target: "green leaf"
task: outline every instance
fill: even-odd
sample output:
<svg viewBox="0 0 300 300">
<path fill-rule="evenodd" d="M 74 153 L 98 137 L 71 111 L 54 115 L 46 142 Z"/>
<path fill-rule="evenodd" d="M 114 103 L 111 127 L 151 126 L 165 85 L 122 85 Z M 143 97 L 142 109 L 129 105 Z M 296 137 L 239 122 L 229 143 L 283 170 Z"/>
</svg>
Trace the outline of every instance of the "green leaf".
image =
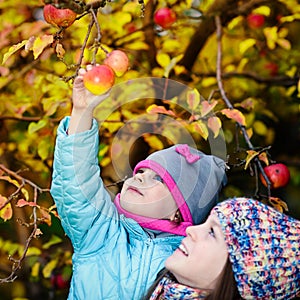
<svg viewBox="0 0 300 300">
<path fill-rule="evenodd" d="M 38 150 L 37 148 L 38 154 L 42 159 L 43 160 L 47 159 L 49 155 L 50 149 L 50 144 L 48 140 L 45 139 L 41 140 L 38 144 Z"/>
<path fill-rule="evenodd" d="M 48 249 L 52 246 L 58 244 L 62 242 L 62 239 L 59 237 L 55 235 L 52 235 L 49 241 L 42 246 L 43 249 Z"/>
<path fill-rule="evenodd" d="M 36 124 L 36 122 L 31 122 L 28 127 L 28 133 L 31 134 L 32 134 L 37 131 L 41 129 L 47 125 L 47 120 L 43 119 L 39 120 Z"/>
</svg>

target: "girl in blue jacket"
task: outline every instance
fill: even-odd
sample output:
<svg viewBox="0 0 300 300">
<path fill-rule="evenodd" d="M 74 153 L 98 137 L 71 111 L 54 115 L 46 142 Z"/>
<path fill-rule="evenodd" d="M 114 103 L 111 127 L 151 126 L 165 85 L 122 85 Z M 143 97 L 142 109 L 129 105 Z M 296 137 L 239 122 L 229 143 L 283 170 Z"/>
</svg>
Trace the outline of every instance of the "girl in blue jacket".
<svg viewBox="0 0 300 300">
<path fill-rule="evenodd" d="M 68 299 L 95 300 L 118 300 L 140 299 L 154 281 L 159 270 L 163 268 L 165 260 L 179 245 L 188 226 L 201 223 L 205 220 L 211 208 L 216 204 L 219 190 L 226 181 L 224 161 L 212 155 L 207 155 L 185 144 L 181 144 L 153 153 L 145 160 L 138 163 L 134 169 L 133 176 L 125 181 L 121 191 L 112 202 L 100 176 L 100 169 L 97 157 L 99 144 L 97 123 L 93 116 L 93 109 L 108 97 L 108 93 L 96 97 L 86 90 L 83 83 L 83 76 L 86 71 L 82 68 L 74 81 L 73 92 L 73 106 L 71 117 L 67 117 L 62 120 L 57 131 L 51 190 L 64 229 L 71 241 L 74 249 L 73 260 L 73 274 Z"/>
</svg>

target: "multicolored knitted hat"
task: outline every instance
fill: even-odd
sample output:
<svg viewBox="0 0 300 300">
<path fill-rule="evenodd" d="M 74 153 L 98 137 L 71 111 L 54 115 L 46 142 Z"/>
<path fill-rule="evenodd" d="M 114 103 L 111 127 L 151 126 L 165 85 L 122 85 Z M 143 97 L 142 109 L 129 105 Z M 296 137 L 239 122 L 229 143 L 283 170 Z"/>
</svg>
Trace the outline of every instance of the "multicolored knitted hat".
<svg viewBox="0 0 300 300">
<path fill-rule="evenodd" d="M 226 184 L 227 180 L 225 172 L 225 162 L 221 159 L 212 155 L 207 155 L 200 151 L 185 144 L 178 144 L 166 149 L 155 152 L 150 155 L 144 160 L 138 163 L 134 170 L 134 175 L 140 168 L 148 168 L 156 172 L 164 181 L 171 193 L 181 213 L 183 220 L 180 224 L 175 226 L 170 220 L 161 220 L 141 216 L 128 212 L 121 207 L 119 196 L 116 197 L 114 202 L 119 212 L 120 213 L 137 221 L 142 227 L 150 229 L 182 235 L 186 235 L 185 231 L 188 226 L 194 225 L 203 222 L 208 215 L 213 206 L 217 203 L 220 189 Z"/>
<path fill-rule="evenodd" d="M 240 295 L 245 299 L 291 299 L 297 295 L 300 291 L 300 221 L 292 218 L 256 200 L 244 198 L 236 198 L 224 201 L 217 205 L 212 211 L 217 213 L 224 233 L 235 278 Z"/>
</svg>

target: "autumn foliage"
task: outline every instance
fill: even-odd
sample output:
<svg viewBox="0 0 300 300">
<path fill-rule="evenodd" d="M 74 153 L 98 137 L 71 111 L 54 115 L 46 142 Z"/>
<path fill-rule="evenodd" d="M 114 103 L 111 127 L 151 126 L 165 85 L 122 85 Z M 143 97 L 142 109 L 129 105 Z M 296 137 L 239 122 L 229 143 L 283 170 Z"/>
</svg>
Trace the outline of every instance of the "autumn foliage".
<svg viewBox="0 0 300 300">
<path fill-rule="evenodd" d="M 198 1 L 111 1 L 35 0 L 29 1 L 0 1 L 1 24 L 0 55 L 0 86 L 1 92 L 0 113 L 0 224 L 2 232 L 0 240 L 0 299 L 12 299 L 12 288 L 3 287 L 21 283 L 20 293 L 14 297 L 31 299 L 34 292 L 43 299 L 45 291 L 60 295 L 66 289 L 72 270 L 72 249 L 61 227 L 54 203 L 49 194 L 56 132 L 59 121 L 71 111 L 72 82 L 80 69 L 90 65 L 110 65 L 114 79 L 108 86 L 112 87 L 111 98 L 94 112 L 100 126 L 101 141 L 98 155 L 105 183 L 112 192 L 118 191 L 120 181 L 135 163 L 153 151 L 169 146 L 176 141 L 188 140 L 205 152 L 211 152 L 227 160 L 229 182 L 222 194 L 224 198 L 244 195 L 254 197 L 296 217 L 300 218 L 299 188 L 300 184 L 299 125 L 299 67 L 300 63 L 299 20 L 300 5 L 296 0 L 248 1 L 216 0 Z M 265 167 L 283 163 L 289 173 L 289 179 L 276 188 Z M 37 285 L 35 292 L 24 287 Z M 93 90 L 100 88 L 94 81 Z M 158 15 L 157 11 L 164 12 L 163 17 Z M 19 278 L 27 278 L 20 283 Z M 114 58 L 115 53 L 122 54 Z"/>
</svg>

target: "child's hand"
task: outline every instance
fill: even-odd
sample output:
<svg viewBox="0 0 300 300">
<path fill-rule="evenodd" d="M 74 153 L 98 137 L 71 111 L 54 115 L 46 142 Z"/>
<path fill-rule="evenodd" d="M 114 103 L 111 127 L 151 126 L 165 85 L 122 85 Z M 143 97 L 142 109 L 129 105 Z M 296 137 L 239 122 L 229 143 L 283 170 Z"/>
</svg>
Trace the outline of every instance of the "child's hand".
<svg viewBox="0 0 300 300">
<path fill-rule="evenodd" d="M 75 78 L 73 86 L 73 110 L 80 111 L 84 111 L 88 110 L 93 111 L 96 106 L 109 96 L 110 92 L 110 90 L 107 92 L 103 94 L 99 95 L 95 95 L 90 92 L 85 88 L 83 80 L 84 74 L 88 71 L 93 67 L 92 65 L 88 65 L 85 69 L 81 68 L 78 73 L 78 76 Z"/>
<path fill-rule="evenodd" d="M 68 134 L 72 134 L 82 132 L 90 129 L 92 125 L 93 113 L 95 107 L 107 98 L 110 94 L 110 90 L 103 94 L 99 95 L 95 95 L 91 93 L 86 89 L 84 85 L 83 78 L 85 73 L 93 67 L 89 64 L 86 69 L 80 69 L 77 77 L 75 78 L 73 86 L 73 106 L 68 131 L 67 129 Z"/>
</svg>

